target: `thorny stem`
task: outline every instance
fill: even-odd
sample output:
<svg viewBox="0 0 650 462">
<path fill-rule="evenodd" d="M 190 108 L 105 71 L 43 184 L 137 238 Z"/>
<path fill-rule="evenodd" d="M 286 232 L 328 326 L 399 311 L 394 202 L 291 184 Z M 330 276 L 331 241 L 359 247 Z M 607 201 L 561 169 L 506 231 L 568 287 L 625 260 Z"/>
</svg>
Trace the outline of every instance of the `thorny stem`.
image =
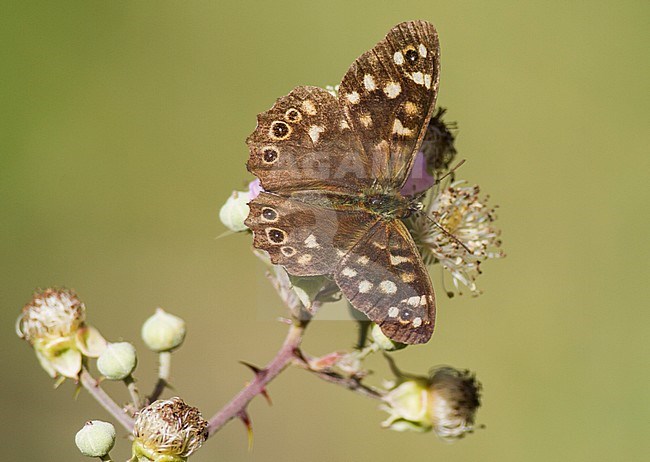
<svg viewBox="0 0 650 462">
<path fill-rule="evenodd" d="M 159 355 L 158 378 L 154 389 L 147 399 L 147 402 L 150 403 L 158 399 L 166 387 L 168 383 L 170 375 L 171 365 L 171 352 L 160 352 Z"/>
<path fill-rule="evenodd" d="M 384 395 L 383 391 L 368 385 L 361 383 L 363 377 L 351 376 L 347 377 L 336 372 L 325 370 L 318 370 L 311 367 L 309 357 L 301 352 L 295 359 L 293 364 L 312 373 L 317 377 L 325 381 L 341 386 L 361 395 L 367 397 L 375 399 L 382 399 Z M 359 359 L 363 359 L 373 352 L 376 352 L 376 348 L 372 345 L 360 351 Z"/>
<path fill-rule="evenodd" d="M 210 437 L 232 419 L 245 413 L 246 408 L 250 401 L 265 390 L 266 385 L 284 370 L 292 361 L 295 357 L 295 352 L 299 348 L 302 338 L 306 323 L 297 321 L 290 327 L 282 346 L 276 355 L 263 369 L 258 372 L 253 380 L 228 403 L 209 420 L 208 428 Z"/>
<path fill-rule="evenodd" d="M 96 401 L 116 419 L 127 431 L 131 432 L 135 421 L 125 413 L 110 397 L 99 385 L 99 384 L 85 368 L 83 368 L 80 374 L 80 381 L 83 387 L 94 397 Z"/>
</svg>

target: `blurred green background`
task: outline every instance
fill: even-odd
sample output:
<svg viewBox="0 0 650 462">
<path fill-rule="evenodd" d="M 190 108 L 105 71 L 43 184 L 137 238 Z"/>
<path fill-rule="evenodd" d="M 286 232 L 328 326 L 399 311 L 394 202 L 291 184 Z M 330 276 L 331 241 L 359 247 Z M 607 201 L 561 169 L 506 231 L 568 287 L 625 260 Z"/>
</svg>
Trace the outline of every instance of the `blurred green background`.
<svg viewBox="0 0 650 462">
<path fill-rule="evenodd" d="M 256 115 L 299 84 L 336 84 L 352 61 L 400 21 L 419 18 L 432 21 L 439 29 L 442 51 L 440 103 L 459 124 L 458 155 L 469 160 L 458 175 L 481 186 L 499 206 L 506 260 L 488 262 L 478 282 L 485 295 L 447 299 L 440 289 L 437 331 L 431 343 L 394 354 L 402 368 L 419 374 L 440 363 L 476 371 L 484 386 L 484 403 L 477 420 L 487 428 L 449 446 L 430 434 L 399 434 L 378 427 L 384 416 L 373 402 L 291 369 L 270 386 L 273 408 L 259 399 L 250 406 L 256 436 L 253 450 L 248 453 L 245 430 L 235 421 L 207 443 L 193 461 L 347 460 L 544 461 L 641 460 L 648 451 L 650 404 L 648 397 L 648 215 L 649 127 L 648 2 L 462 2 L 430 1 L 293 2 L 141 1 L 3 2 L 1 19 L 0 243 L 2 307 L 2 449 L 6 460 L 83 460 L 72 439 L 85 420 L 110 418 L 85 392 L 75 401 L 70 382 L 55 390 L 27 344 L 13 334 L 14 320 L 36 286 L 64 285 L 76 289 L 89 308 L 89 320 L 111 340 L 128 339 L 140 348 L 140 386 L 147 391 L 155 378 L 155 362 L 138 337 L 140 325 L 158 305 L 186 319 L 190 336 L 173 361 L 175 391 L 209 417 L 251 377 L 237 360 L 264 364 L 281 344 L 285 328 L 273 320 L 283 312 L 244 234 L 214 239 L 224 231 L 217 210 L 231 191 L 247 183 L 245 138 L 254 128 Z M 312 325 L 304 346 L 317 355 L 351 346 L 356 331 L 352 322 L 324 321 Z M 129 443 L 121 436 L 114 457 L 125 460 Z M 380 358 L 371 363 L 379 378 L 388 374 Z M 124 388 L 109 383 L 108 390 L 126 401 Z"/>
</svg>

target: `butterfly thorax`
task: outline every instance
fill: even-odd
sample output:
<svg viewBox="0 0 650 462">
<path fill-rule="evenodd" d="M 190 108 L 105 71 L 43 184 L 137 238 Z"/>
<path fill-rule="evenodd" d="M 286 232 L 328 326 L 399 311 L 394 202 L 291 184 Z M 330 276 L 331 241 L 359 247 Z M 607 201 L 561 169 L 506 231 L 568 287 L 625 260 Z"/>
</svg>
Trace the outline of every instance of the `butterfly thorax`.
<svg viewBox="0 0 650 462">
<path fill-rule="evenodd" d="M 404 196 L 393 189 L 374 186 L 366 190 L 361 191 L 360 194 L 335 193 L 330 191 L 297 191 L 290 194 L 291 198 L 310 205 L 339 209 L 365 210 L 379 216 L 385 220 L 401 219 L 407 218 L 416 212 L 422 210 L 421 196 Z"/>
<path fill-rule="evenodd" d="M 385 219 L 407 218 L 414 212 L 421 210 L 422 204 L 419 199 L 401 195 L 399 192 L 392 191 L 379 191 L 371 190 L 359 196 L 359 206 L 368 210 L 380 216 Z"/>
</svg>

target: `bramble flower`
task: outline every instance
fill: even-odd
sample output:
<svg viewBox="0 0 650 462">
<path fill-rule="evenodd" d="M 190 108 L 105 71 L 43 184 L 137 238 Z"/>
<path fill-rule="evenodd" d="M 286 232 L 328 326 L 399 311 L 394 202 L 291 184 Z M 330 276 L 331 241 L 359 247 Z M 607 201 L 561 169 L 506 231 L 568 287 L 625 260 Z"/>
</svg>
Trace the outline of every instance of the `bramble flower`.
<svg viewBox="0 0 650 462">
<path fill-rule="evenodd" d="M 105 458 L 108 454 L 115 444 L 116 434 L 114 426 L 110 423 L 97 420 L 86 422 L 84 426 L 75 436 L 75 442 L 79 450 L 85 456 L 90 457 Z"/>
<path fill-rule="evenodd" d="M 179 462 L 186 461 L 191 454 L 198 450 L 208 437 L 208 422 L 203 419 L 199 410 L 186 404 L 181 398 L 175 397 L 168 400 L 158 400 L 141 410 L 136 416 L 133 433 L 134 438 L 131 461 Z"/>
<path fill-rule="evenodd" d="M 264 190 L 261 185 L 261 180 L 260 182 L 259 178 L 256 178 L 250 182 L 248 186 L 249 188 L 250 199 L 251 201 L 254 199 Z"/>
<path fill-rule="evenodd" d="M 55 378 L 59 375 L 70 378 L 76 378 L 82 369 L 82 356 L 97 357 L 106 348 L 106 342 L 98 331 L 85 323 L 85 306 L 73 291 L 65 289 L 57 289 L 49 288 L 43 291 L 35 293 L 31 301 L 23 307 L 22 311 L 16 322 L 16 334 L 31 344 L 41 365 L 51 377 Z"/>
<path fill-rule="evenodd" d="M 416 155 L 412 169 L 404 185 L 400 191 L 402 195 L 411 196 L 428 190 L 435 184 L 436 180 L 427 170 L 427 162 L 423 152 L 419 151 Z"/>
<path fill-rule="evenodd" d="M 475 296 L 480 294 L 475 281 L 480 273 L 480 264 L 487 259 L 502 257 L 506 255 L 499 249 L 501 242 L 499 238 L 500 230 L 494 227 L 493 223 L 496 217 L 495 208 L 487 206 L 487 198 L 479 198 L 480 190 L 478 186 L 466 186 L 461 182 L 455 182 L 434 196 L 421 214 L 416 214 L 408 220 L 407 224 L 426 264 L 438 262 L 451 273 L 455 288 L 460 292 L 460 284 L 466 286 Z"/>
<path fill-rule="evenodd" d="M 435 370 L 430 377 L 410 376 L 399 377 L 399 382 L 384 397 L 384 404 L 381 408 L 391 415 L 381 426 L 397 431 L 411 431 L 424 432 L 432 430 L 441 438 L 448 441 L 461 438 L 466 434 L 473 431 L 475 414 L 480 404 L 480 385 L 469 371 L 460 371 L 450 367 L 442 367 Z"/>
</svg>

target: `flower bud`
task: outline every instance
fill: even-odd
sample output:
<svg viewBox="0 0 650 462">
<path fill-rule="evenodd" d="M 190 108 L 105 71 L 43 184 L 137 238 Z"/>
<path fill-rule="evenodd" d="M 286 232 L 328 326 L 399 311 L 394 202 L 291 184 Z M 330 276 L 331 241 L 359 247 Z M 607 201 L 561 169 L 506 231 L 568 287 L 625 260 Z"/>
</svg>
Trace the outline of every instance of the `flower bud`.
<svg viewBox="0 0 650 462">
<path fill-rule="evenodd" d="M 155 314 L 146 320 L 142 327 L 141 335 L 148 348 L 154 351 L 159 352 L 170 351 L 180 346 L 185 338 L 186 332 L 185 322 L 180 318 L 166 312 L 161 308 L 157 308 Z"/>
<path fill-rule="evenodd" d="M 222 223 L 230 230 L 236 232 L 243 231 L 249 228 L 243 223 L 249 214 L 249 208 L 248 204 L 251 195 L 250 192 L 233 191 L 232 195 L 227 199 L 225 203 L 221 208 L 219 213 L 219 217 Z"/>
<path fill-rule="evenodd" d="M 137 358 L 135 346 L 127 342 L 120 342 L 118 343 L 110 343 L 105 350 L 99 357 L 97 361 L 97 367 L 102 375 L 111 380 L 122 380 L 131 375 L 137 364 Z"/>
<path fill-rule="evenodd" d="M 377 324 L 373 324 L 371 331 L 371 337 L 375 345 L 380 349 L 384 351 L 393 351 L 400 350 L 406 347 L 407 345 L 402 343 L 396 342 L 392 340 L 385 335 Z"/>
<path fill-rule="evenodd" d="M 90 457 L 105 457 L 113 447 L 115 442 L 116 434 L 114 426 L 110 423 L 97 420 L 89 421 L 77 433 L 75 437 L 75 442 L 82 455 Z"/>
<path fill-rule="evenodd" d="M 41 366 L 53 377 L 60 375 L 71 378 L 77 378 L 82 366 L 82 356 L 97 356 L 105 346 L 105 341 L 98 331 L 85 324 L 85 306 L 73 291 L 65 289 L 48 289 L 35 293 L 31 301 L 25 305 L 16 323 L 16 334 L 30 343 L 34 349 Z"/>
<path fill-rule="evenodd" d="M 134 439 L 132 450 L 133 459 L 140 461 L 153 461 L 180 462 L 184 461 L 193 453 L 199 449 L 208 436 L 208 422 L 203 419 L 199 410 L 186 404 L 181 398 L 175 397 L 168 400 L 158 400 L 141 410 L 136 416 L 133 433 Z"/>
</svg>

